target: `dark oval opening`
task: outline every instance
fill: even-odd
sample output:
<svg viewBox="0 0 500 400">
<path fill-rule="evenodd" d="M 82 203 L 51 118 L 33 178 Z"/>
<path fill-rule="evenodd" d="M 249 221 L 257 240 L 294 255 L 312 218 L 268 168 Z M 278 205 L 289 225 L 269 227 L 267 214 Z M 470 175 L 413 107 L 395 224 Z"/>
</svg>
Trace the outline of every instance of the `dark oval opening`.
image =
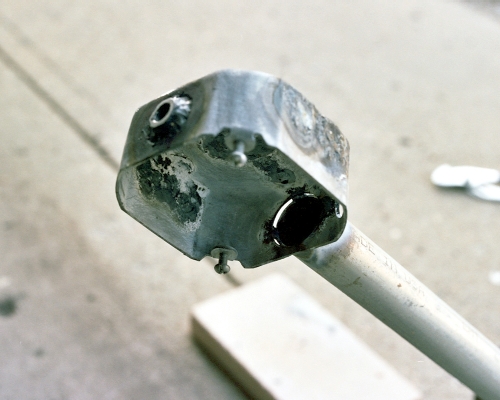
<svg viewBox="0 0 500 400">
<path fill-rule="evenodd" d="M 311 196 L 305 196 L 293 200 L 291 203 L 287 202 L 277 214 L 279 217 L 277 223 L 274 224 L 276 238 L 279 243 L 286 246 L 297 246 L 303 243 L 320 225 L 324 218 L 324 206 L 322 201 L 315 197 Z"/>
<path fill-rule="evenodd" d="M 153 118 L 154 121 L 158 123 L 159 122 L 167 116 L 169 111 L 170 111 L 170 103 L 167 102 L 163 104 L 157 109 Z"/>
</svg>

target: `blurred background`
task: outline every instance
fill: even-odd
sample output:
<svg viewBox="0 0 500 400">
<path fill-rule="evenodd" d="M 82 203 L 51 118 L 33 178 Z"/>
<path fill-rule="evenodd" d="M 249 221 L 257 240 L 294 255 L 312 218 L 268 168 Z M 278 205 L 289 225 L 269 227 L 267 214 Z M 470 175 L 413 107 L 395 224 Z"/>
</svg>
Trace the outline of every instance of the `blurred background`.
<svg viewBox="0 0 500 400">
<path fill-rule="evenodd" d="M 351 144 L 349 216 L 351 221 L 493 341 L 500 344 L 500 268 L 498 237 L 499 205 L 476 200 L 457 191 L 440 190 L 432 186 L 428 176 L 441 163 L 499 168 L 500 100 L 500 1 L 403 0 L 399 1 L 266 0 L 244 1 L 120 1 L 4 1 L 0 10 L 0 360 L 0 399 L 245 399 L 241 390 L 202 353 L 190 339 L 189 310 L 195 303 L 275 271 L 286 273 L 424 393 L 424 399 L 472 399 L 472 392 L 293 257 L 250 271 L 233 262 L 229 279 L 213 272 L 214 259 L 192 262 L 120 211 L 114 195 L 115 180 L 131 117 L 138 107 L 166 92 L 221 68 L 253 69 L 275 74 L 294 86 L 340 127 Z"/>
</svg>

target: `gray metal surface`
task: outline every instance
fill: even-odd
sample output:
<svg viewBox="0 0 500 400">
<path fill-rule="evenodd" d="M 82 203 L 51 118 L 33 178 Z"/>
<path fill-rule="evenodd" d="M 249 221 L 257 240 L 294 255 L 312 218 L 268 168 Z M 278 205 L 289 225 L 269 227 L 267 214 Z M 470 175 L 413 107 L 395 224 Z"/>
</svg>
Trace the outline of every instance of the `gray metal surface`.
<svg viewBox="0 0 500 400">
<path fill-rule="evenodd" d="M 484 400 L 500 400 L 500 350 L 450 307 L 350 223 L 348 223 L 342 237 L 335 243 L 302 253 L 295 254 L 299 259 L 366 309 L 478 394 Z"/>
<path fill-rule="evenodd" d="M 186 85 L 147 104 L 137 111 L 131 125 L 117 182 L 117 196 L 122 209 L 183 253 L 196 260 L 210 255 L 215 247 L 237 252 L 237 259 L 245 267 L 255 267 L 300 251 L 329 243 L 337 239 L 346 223 L 347 180 L 349 147 L 347 140 L 333 123 L 324 117 L 301 94 L 278 78 L 259 72 L 226 70 L 218 72 Z"/>
</svg>

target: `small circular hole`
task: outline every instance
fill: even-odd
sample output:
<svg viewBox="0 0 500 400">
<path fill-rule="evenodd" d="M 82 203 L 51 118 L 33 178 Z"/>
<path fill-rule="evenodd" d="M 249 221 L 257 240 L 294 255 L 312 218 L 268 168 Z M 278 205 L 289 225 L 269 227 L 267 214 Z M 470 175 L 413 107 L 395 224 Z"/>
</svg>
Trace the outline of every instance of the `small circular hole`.
<svg viewBox="0 0 500 400">
<path fill-rule="evenodd" d="M 160 106 L 155 114 L 154 120 L 159 121 L 163 119 L 168 113 L 170 109 L 170 104 L 168 103 L 166 103 Z"/>
<path fill-rule="evenodd" d="M 150 118 L 150 126 L 154 128 L 159 126 L 165 123 L 168 119 L 171 113 L 172 109 L 172 99 L 167 99 L 158 105 L 153 113 Z"/>
</svg>

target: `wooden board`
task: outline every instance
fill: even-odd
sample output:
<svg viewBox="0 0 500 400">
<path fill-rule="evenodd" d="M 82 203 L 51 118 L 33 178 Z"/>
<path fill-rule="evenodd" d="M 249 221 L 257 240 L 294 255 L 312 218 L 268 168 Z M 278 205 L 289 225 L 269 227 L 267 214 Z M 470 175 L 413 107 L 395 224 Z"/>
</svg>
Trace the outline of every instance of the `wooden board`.
<svg viewBox="0 0 500 400">
<path fill-rule="evenodd" d="M 192 312 L 192 326 L 194 338 L 229 375 L 255 399 L 310 400 L 314 399 L 371 400 L 416 400 L 421 398 L 420 393 L 378 355 L 288 278 L 282 275 L 274 274 L 220 295 L 196 305 Z"/>
</svg>

